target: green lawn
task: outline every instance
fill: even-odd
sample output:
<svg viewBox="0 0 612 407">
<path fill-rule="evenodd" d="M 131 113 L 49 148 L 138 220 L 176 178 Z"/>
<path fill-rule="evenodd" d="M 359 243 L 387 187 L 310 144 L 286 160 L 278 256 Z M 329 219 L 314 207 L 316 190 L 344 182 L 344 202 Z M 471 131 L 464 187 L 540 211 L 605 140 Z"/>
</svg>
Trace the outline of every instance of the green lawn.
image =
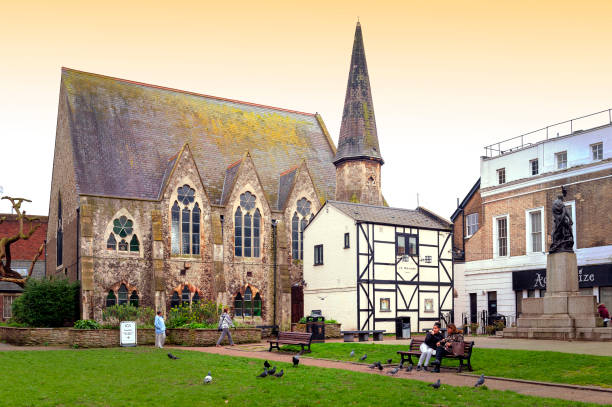
<svg viewBox="0 0 612 407">
<path fill-rule="evenodd" d="M 194 406 L 215 405 L 256 406 L 373 405 L 466 406 L 567 406 L 588 405 L 574 402 L 525 396 L 514 393 L 464 387 L 443 386 L 436 391 L 422 382 L 364 373 L 304 366 L 293 368 L 288 364 L 277 364 L 278 368 L 284 368 L 287 374 L 282 378 L 269 377 L 262 380 L 254 377 L 261 372 L 262 360 L 222 356 L 183 350 L 171 350 L 181 359 L 173 361 L 167 358 L 166 351 L 149 348 L 34 351 L 0 352 L 0 364 L 9 375 L 5 386 L 0 387 L 0 404 L 8 406 Z M 208 386 L 201 383 L 208 369 L 212 371 L 213 383 Z"/>
<path fill-rule="evenodd" d="M 558 352 L 491 349 L 474 347 L 471 360 L 475 375 L 479 375 L 483 373 L 488 376 L 494 376 L 561 383 L 607 387 L 612 387 L 612 357 L 562 353 Z M 359 362 L 359 358 L 365 353 L 369 356 L 363 363 L 372 363 L 379 360 L 385 363 L 387 359 L 392 358 L 394 363 L 399 363 L 400 358 L 395 351 L 406 350 L 407 346 L 397 345 L 386 345 L 370 342 L 368 343 L 336 343 L 312 344 L 312 352 L 304 356 L 340 360 L 348 360 Z M 442 366 L 458 366 L 458 361 L 445 359 Z M 351 350 L 355 350 L 355 358 L 349 356 Z M 415 363 L 418 359 L 412 359 Z"/>
</svg>

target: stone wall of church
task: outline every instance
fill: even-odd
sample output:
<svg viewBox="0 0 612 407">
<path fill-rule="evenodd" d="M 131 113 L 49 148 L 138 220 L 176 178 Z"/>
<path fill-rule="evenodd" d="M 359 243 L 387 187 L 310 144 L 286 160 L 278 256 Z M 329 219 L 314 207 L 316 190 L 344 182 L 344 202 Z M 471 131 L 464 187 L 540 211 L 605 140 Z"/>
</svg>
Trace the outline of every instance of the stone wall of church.
<svg viewBox="0 0 612 407">
<path fill-rule="evenodd" d="M 347 202 L 360 203 L 372 205 L 383 205 L 381 186 L 381 166 L 379 162 L 375 160 L 350 160 L 342 162 L 337 165 L 336 176 L 336 193 L 335 200 Z"/>
</svg>

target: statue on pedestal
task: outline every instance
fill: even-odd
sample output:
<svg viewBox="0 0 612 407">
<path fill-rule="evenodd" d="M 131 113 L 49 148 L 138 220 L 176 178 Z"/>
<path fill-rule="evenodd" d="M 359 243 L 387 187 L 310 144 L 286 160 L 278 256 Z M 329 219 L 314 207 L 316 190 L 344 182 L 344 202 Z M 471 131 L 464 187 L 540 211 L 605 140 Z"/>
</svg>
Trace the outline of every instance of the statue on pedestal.
<svg viewBox="0 0 612 407">
<path fill-rule="evenodd" d="M 572 229 L 573 222 L 568 209 L 564 204 L 562 195 L 559 195 L 552 205 L 552 211 L 554 220 L 552 234 L 552 242 L 549 251 L 550 254 L 560 252 L 573 252 L 574 239 Z"/>
</svg>

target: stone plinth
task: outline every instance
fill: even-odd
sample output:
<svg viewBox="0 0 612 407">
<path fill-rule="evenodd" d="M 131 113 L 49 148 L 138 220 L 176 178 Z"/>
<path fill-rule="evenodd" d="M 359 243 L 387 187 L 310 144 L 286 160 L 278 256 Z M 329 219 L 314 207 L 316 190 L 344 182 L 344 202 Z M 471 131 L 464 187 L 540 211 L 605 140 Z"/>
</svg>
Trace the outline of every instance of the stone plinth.
<svg viewBox="0 0 612 407">
<path fill-rule="evenodd" d="M 578 271 L 575 253 L 559 252 L 547 256 L 547 288 L 545 298 L 529 298 L 523 299 L 523 313 L 517 320 L 517 328 L 505 328 L 502 336 L 510 338 L 557 339 L 565 340 L 580 339 L 590 339 L 596 337 L 607 338 L 606 332 L 599 332 L 595 334 L 590 330 L 601 324 L 596 309 L 596 297 L 592 295 L 580 295 L 578 288 Z"/>
</svg>

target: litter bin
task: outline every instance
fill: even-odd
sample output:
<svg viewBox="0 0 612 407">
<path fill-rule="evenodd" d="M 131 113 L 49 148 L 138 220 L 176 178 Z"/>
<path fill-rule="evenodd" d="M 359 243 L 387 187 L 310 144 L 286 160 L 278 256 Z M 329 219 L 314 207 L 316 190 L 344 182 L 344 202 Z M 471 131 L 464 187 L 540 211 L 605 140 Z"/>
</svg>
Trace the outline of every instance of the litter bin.
<svg viewBox="0 0 612 407">
<path fill-rule="evenodd" d="M 306 331 L 312 334 L 312 342 L 318 342 L 320 343 L 325 342 L 325 318 L 322 316 L 306 316 Z"/>
<path fill-rule="evenodd" d="M 396 317 L 396 339 L 409 339 L 411 336 L 411 330 L 410 317 Z"/>
</svg>

